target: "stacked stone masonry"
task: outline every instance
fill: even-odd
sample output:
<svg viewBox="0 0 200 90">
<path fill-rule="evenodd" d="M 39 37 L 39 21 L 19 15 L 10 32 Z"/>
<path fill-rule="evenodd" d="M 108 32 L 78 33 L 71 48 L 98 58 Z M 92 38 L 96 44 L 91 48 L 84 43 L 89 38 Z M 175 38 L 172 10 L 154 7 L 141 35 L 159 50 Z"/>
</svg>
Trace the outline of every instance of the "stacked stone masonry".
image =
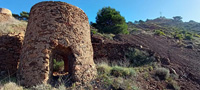
<svg viewBox="0 0 200 90">
<path fill-rule="evenodd" d="M 32 86 L 40 84 L 46 84 L 50 82 L 52 76 L 53 64 L 52 60 L 54 55 L 57 54 L 61 55 L 64 59 L 65 65 L 65 71 L 69 72 L 75 82 L 79 82 L 83 84 L 88 82 L 93 79 L 94 79 L 97 73 L 95 65 L 93 59 L 93 50 L 91 42 L 90 32 L 90 28 L 89 24 L 88 19 L 85 13 L 79 8 L 66 3 L 49 1 L 50 2 L 42 2 L 37 4 L 33 6 L 30 13 L 30 17 L 28 21 L 28 24 L 24 39 L 23 46 L 20 58 L 19 72 L 18 75 L 20 84 L 26 86 Z"/>
<path fill-rule="evenodd" d="M 3 76 L 1 77 L 8 75 L 15 75 L 17 71 L 17 67 L 19 62 L 19 58 L 22 45 L 23 37 L 24 36 L 20 34 L 16 35 L 12 34 L 7 34 L 9 35 L 1 35 L 0 38 L 0 77 Z"/>
</svg>

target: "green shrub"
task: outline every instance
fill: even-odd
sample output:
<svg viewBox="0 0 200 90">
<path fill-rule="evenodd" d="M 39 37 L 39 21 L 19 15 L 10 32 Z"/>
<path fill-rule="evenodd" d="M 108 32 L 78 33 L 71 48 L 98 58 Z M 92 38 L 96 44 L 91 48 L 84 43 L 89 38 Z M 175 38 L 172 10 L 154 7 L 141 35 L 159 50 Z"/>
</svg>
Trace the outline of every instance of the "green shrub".
<svg viewBox="0 0 200 90">
<path fill-rule="evenodd" d="M 194 36 L 200 38 L 200 35 L 198 34 L 194 34 Z"/>
<path fill-rule="evenodd" d="M 126 79 L 125 79 L 121 77 L 115 77 L 117 78 L 113 78 L 112 89 L 115 90 L 139 90 L 137 86 L 136 88 L 134 81 L 131 79 L 130 78 Z"/>
<path fill-rule="evenodd" d="M 122 89 L 123 90 L 138 90 L 138 89 L 136 86 L 135 88 L 135 84 L 133 80 L 136 75 L 136 73 L 134 69 L 132 68 L 117 66 L 110 66 L 106 63 L 99 63 L 98 65 L 97 63 L 98 78 L 97 76 L 98 85 L 100 85 L 100 88 L 103 89 L 107 88 L 109 90 L 111 89 L 116 90 Z"/>
<path fill-rule="evenodd" d="M 183 40 L 182 39 L 188 40 L 192 40 L 193 38 L 193 34 L 191 32 L 183 31 L 177 31 L 173 34 L 175 39 Z M 194 34 L 194 36 L 198 37 L 198 34 Z"/>
<path fill-rule="evenodd" d="M 155 30 L 154 34 L 157 35 L 161 36 L 161 35 L 165 36 L 166 34 L 160 30 Z"/>
<path fill-rule="evenodd" d="M 102 64 L 97 65 L 97 70 L 99 74 L 108 74 L 106 75 L 110 74 L 110 72 L 112 68 L 105 63 L 100 63 Z"/>
<path fill-rule="evenodd" d="M 55 61 L 57 60 L 55 58 L 53 61 L 53 68 L 54 66 L 53 71 L 63 71 L 64 69 L 64 61 L 63 60 L 59 61 Z"/>
<path fill-rule="evenodd" d="M 193 35 L 191 34 L 185 34 L 185 39 L 188 40 L 192 40 L 193 39 Z"/>
<path fill-rule="evenodd" d="M 112 75 L 116 77 L 127 77 L 134 76 L 135 75 L 135 71 L 131 68 L 122 67 L 118 66 L 114 66 L 111 71 L 111 75 Z"/>
<path fill-rule="evenodd" d="M 107 65 L 109 64 L 103 63 L 97 65 L 97 70 L 99 74 L 103 74 L 110 75 L 117 77 L 126 77 L 135 76 L 135 74 L 136 74 L 134 69 L 132 68 L 123 67 L 119 66 L 111 66 L 113 67 L 109 66 Z"/>
<path fill-rule="evenodd" d="M 176 39 L 182 40 L 184 38 L 183 34 L 175 34 L 174 37 Z"/>
<path fill-rule="evenodd" d="M 130 66 L 134 67 L 137 66 L 141 66 L 147 64 L 148 64 L 154 61 L 156 59 L 154 57 L 150 57 L 148 53 L 144 51 L 138 50 L 140 49 L 129 48 L 129 49 L 126 53 L 126 57 L 129 61 L 130 62 Z"/>
<path fill-rule="evenodd" d="M 117 34 L 121 33 L 123 34 L 127 34 L 129 33 L 127 29 L 128 29 L 128 27 L 125 21 L 125 18 L 124 17 L 120 15 L 120 12 L 115 10 L 114 8 L 109 7 L 106 7 L 102 8 L 102 9 L 98 11 L 96 19 L 96 27 L 100 33 L 110 33 Z"/>
<path fill-rule="evenodd" d="M 114 67 L 113 67 L 111 71 L 111 75 L 116 76 L 116 77 L 123 76 L 123 73 L 125 73 L 123 69 L 123 68 L 116 66 Z"/>
<path fill-rule="evenodd" d="M 104 86 L 104 87 L 108 88 L 111 84 L 112 86 L 113 80 L 110 76 L 109 76 L 106 74 L 100 74 L 99 76 L 98 74 L 98 79 L 100 79 Z"/>
<path fill-rule="evenodd" d="M 92 34 L 96 34 L 98 32 L 94 29 L 91 29 Z"/>
<path fill-rule="evenodd" d="M 166 80 L 169 76 L 170 74 L 168 69 L 164 68 L 157 68 L 155 74 L 155 76 L 159 77 L 160 80 Z"/>
<path fill-rule="evenodd" d="M 124 82 L 123 78 L 119 77 L 118 78 L 114 78 L 113 82 L 115 83 L 112 83 L 112 85 L 113 89 L 117 90 L 121 88 L 121 87 Z"/>
</svg>

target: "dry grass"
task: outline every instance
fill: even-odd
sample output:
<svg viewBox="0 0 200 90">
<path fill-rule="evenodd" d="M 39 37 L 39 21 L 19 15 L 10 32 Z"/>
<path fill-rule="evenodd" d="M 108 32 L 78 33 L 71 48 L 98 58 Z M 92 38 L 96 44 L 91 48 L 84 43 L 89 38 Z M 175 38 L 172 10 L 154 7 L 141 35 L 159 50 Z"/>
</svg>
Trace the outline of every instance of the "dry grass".
<svg viewBox="0 0 200 90">
<path fill-rule="evenodd" d="M 0 24 L 0 34 L 17 33 L 16 34 L 20 33 L 24 33 L 25 29 L 26 31 L 27 22 L 23 21 L 20 21 L 13 18 L 11 18 L 6 21 L 1 21 Z"/>
<path fill-rule="evenodd" d="M 15 83 L 14 82 L 11 82 L 4 84 L 2 88 L 0 89 L 3 90 L 23 90 L 23 87 L 19 86 Z"/>
<path fill-rule="evenodd" d="M 55 88 L 48 84 L 47 85 L 43 84 L 39 85 L 29 88 L 25 88 L 16 84 L 17 83 L 11 82 L 9 82 L 7 83 L 2 86 L 0 84 L 0 90 L 66 90 L 67 89 L 64 85 L 64 84 L 61 85 L 57 88 Z"/>
<path fill-rule="evenodd" d="M 137 90 L 138 88 L 135 83 L 134 80 L 135 77 L 136 79 L 136 73 L 134 69 L 135 68 L 129 67 L 125 67 L 114 65 L 116 66 L 108 65 L 107 63 L 103 62 L 102 63 L 98 63 L 97 66 L 98 75 L 96 81 L 97 81 L 95 85 L 93 86 L 97 85 L 100 89 L 104 89 L 108 90 L 112 89 L 117 90 Z"/>
</svg>

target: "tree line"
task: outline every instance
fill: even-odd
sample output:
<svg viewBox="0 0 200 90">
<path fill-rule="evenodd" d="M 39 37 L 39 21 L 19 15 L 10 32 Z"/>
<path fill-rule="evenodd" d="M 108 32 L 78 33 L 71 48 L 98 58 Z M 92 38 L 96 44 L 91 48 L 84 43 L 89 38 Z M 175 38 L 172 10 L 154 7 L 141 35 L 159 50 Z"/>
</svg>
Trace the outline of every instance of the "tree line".
<svg viewBox="0 0 200 90">
<path fill-rule="evenodd" d="M 12 14 L 13 17 L 19 20 L 21 20 L 28 21 L 29 15 L 29 13 L 24 11 L 23 11 L 19 14 L 21 15 L 16 14 Z"/>
</svg>

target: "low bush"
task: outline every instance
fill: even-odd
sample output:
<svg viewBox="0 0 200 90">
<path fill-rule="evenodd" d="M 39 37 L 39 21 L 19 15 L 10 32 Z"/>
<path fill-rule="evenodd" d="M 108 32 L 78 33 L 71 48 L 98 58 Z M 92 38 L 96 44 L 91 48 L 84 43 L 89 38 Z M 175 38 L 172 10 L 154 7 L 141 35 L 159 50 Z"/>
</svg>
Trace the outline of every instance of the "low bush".
<svg viewBox="0 0 200 90">
<path fill-rule="evenodd" d="M 100 74 L 100 76 L 99 74 L 97 78 L 100 83 L 101 81 L 102 87 L 107 88 L 108 88 L 112 85 L 113 81 L 113 78 L 110 76 L 106 74 Z"/>
<path fill-rule="evenodd" d="M 155 73 L 155 77 L 156 76 L 161 80 L 166 80 L 169 76 L 170 74 L 168 69 L 164 68 L 157 68 Z"/>
<path fill-rule="evenodd" d="M 95 29 L 91 29 L 91 33 L 94 34 L 98 33 L 97 32 L 97 30 Z"/>
<path fill-rule="evenodd" d="M 113 68 L 107 65 L 109 64 L 103 63 L 97 65 L 97 70 L 99 74 L 110 74 L 111 69 Z"/>
<path fill-rule="evenodd" d="M 128 77 L 136 75 L 135 74 L 135 70 L 134 70 L 131 68 L 127 68 L 118 66 L 114 66 L 111 71 L 111 75 L 112 75 L 116 77 Z"/>
<path fill-rule="evenodd" d="M 184 39 L 188 40 L 192 40 L 193 39 L 193 35 L 191 34 L 185 34 L 185 38 Z"/>
<path fill-rule="evenodd" d="M 116 77 L 111 75 L 104 74 L 100 74 L 100 76 L 99 74 L 97 78 L 98 80 L 98 85 L 102 85 L 99 87 L 104 90 L 106 87 L 107 89 L 105 90 L 138 90 L 138 87 L 135 86 L 135 81 L 134 83 L 133 78 Z"/>
<path fill-rule="evenodd" d="M 160 30 L 155 30 L 154 34 L 156 35 L 163 36 L 161 35 L 165 36 L 166 34 Z"/>
<path fill-rule="evenodd" d="M 176 39 L 182 40 L 184 38 L 183 34 L 175 34 L 174 37 Z"/>
<path fill-rule="evenodd" d="M 138 87 L 135 87 L 134 82 L 133 80 L 129 79 L 125 79 L 121 77 L 116 77 L 118 78 L 114 78 L 113 81 L 111 88 L 112 86 L 112 90 L 138 90 Z"/>
<path fill-rule="evenodd" d="M 99 74 L 103 74 L 110 75 L 117 77 L 128 77 L 135 76 L 136 73 L 134 69 L 132 68 L 123 67 L 119 66 L 111 66 L 113 67 L 109 66 L 107 65 L 109 64 L 102 63 L 97 65 L 97 70 Z"/>
<path fill-rule="evenodd" d="M 53 61 L 53 71 L 57 71 L 57 72 L 65 70 L 64 69 L 64 61 L 63 60 L 59 61 L 55 61 L 57 60 L 55 58 Z"/>
<path fill-rule="evenodd" d="M 184 40 L 182 39 L 187 40 L 192 40 L 193 38 L 194 37 L 192 36 L 198 37 L 198 34 L 195 34 L 193 35 L 193 33 L 185 31 L 176 31 L 176 33 L 175 31 L 173 35 L 175 39 Z"/>
<path fill-rule="evenodd" d="M 195 33 L 194 36 L 200 38 L 200 35 Z"/>
<path fill-rule="evenodd" d="M 129 60 L 130 64 L 129 66 L 133 67 L 137 66 L 135 67 L 141 66 L 146 64 L 150 64 L 151 62 L 155 61 L 155 58 L 149 55 L 150 54 L 144 51 L 138 50 L 140 49 L 129 48 L 129 49 L 126 53 L 126 58 Z"/>
</svg>

